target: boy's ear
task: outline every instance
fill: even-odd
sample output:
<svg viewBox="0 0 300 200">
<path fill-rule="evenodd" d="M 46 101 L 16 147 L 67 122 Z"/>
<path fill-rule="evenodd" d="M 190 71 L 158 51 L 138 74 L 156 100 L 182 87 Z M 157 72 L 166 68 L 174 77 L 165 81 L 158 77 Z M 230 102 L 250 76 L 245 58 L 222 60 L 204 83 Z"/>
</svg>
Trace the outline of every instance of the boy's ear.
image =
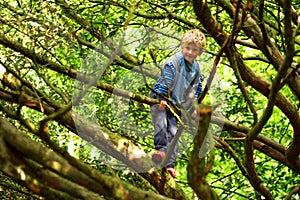
<svg viewBox="0 0 300 200">
<path fill-rule="evenodd" d="M 202 54 L 203 53 L 204 53 L 203 47 L 201 47 L 199 52 L 198 55 L 198 56 Z"/>
<path fill-rule="evenodd" d="M 183 49 L 183 45 L 181 43 L 180 48 L 181 52 Z"/>
</svg>

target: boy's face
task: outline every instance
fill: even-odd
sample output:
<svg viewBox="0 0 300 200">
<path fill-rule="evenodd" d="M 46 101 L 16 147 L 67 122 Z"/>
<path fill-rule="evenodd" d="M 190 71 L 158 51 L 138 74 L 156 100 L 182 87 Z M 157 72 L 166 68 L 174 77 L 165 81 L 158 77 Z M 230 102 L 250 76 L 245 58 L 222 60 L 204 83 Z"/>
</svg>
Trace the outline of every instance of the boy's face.
<svg viewBox="0 0 300 200">
<path fill-rule="evenodd" d="M 201 55 L 203 51 L 202 52 L 202 47 L 199 46 L 193 43 L 189 43 L 187 44 L 182 44 L 181 46 L 181 50 L 184 57 L 189 63 L 192 63 L 197 57 L 197 56 Z"/>
</svg>

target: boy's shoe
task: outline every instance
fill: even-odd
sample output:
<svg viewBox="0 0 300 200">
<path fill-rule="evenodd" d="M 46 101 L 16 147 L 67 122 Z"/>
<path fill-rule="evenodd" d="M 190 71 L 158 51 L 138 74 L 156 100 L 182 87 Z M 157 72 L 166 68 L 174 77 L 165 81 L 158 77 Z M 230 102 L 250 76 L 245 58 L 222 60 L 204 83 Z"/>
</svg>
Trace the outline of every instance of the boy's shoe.
<svg viewBox="0 0 300 200">
<path fill-rule="evenodd" d="M 153 153 L 152 156 L 152 161 L 157 164 L 161 163 L 164 159 L 166 157 L 166 153 L 162 151 L 157 151 Z"/>
<path fill-rule="evenodd" d="M 173 178 L 176 178 L 177 176 L 176 171 L 173 169 L 175 168 L 167 167 L 167 170 Z"/>
</svg>

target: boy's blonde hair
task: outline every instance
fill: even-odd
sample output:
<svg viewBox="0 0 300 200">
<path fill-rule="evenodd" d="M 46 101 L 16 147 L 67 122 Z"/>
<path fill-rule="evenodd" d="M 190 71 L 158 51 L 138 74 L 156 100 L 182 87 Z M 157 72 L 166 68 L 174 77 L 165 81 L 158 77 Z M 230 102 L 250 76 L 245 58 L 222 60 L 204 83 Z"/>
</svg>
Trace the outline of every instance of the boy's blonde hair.
<svg viewBox="0 0 300 200">
<path fill-rule="evenodd" d="M 204 47 L 206 43 L 206 39 L 204 34 L 200 31 L 197 29 L 193 29 L 186 31 L 183 36 L 181 43 L 181 45 L 183 45 L 193 43 L 200 47 Z"/>
</svg>

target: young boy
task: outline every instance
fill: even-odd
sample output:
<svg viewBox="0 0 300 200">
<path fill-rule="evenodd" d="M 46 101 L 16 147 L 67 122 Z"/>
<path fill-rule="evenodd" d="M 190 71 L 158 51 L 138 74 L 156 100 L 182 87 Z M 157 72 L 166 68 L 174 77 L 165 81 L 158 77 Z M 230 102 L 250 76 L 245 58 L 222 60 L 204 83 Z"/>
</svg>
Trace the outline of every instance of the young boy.
<svg viewBox="0 0 300 200">
<path fill-rule="evenodd" d="M 174 55 L 165 63 L 161 75 L 156 82 L 154 86 L 154 92 L 151 92 L 150 97 L 159 99 L 161 103 L 151 106 L 151 113 L 154 126 L 154 143 L 157 150 L 152 156 L 153 163 L 161 163 L 166 156 L 169 144 L 170 144 L 177 131 L 177 119 L 173 113 L 168 109 L 166 109 L 167 103 L 166 99 L 171 99 L 173 104 L 180 107 L 183 109 L 190 107 L 192 98 L 196 98 L 202 93 L 202 81 L 199 64 L 197 63 L 196 58 L 202 54 L 206 41 L 204 34 L 197 29 L 193 29 L 186 32 L 183 36 L 180 47 L 181 52 Z M 174 169 L 174 164 L 178 154 L 178 144 L 176 143 L 170 158 L 165 166 L 167 170 L 175 179 L 176 173 Z"/>
</svg>

